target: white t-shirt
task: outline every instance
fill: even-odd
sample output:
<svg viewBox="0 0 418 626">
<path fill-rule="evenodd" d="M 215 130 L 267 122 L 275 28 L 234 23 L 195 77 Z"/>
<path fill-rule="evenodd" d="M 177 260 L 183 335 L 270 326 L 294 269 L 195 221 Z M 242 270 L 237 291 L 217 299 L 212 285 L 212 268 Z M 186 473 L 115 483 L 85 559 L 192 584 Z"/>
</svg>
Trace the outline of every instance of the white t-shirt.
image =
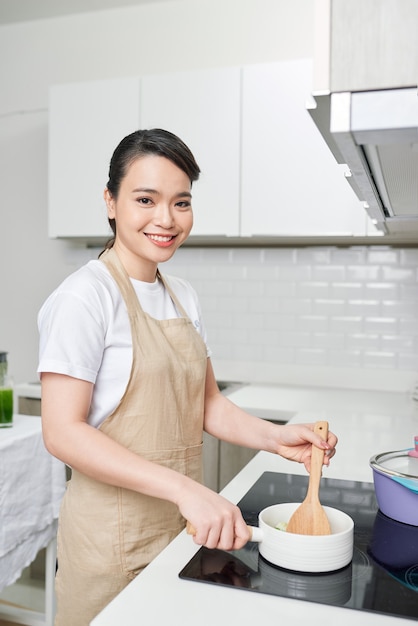
<svg viewBox="0 0 418 626">
<path fill-rule="evenodd" d="M 93 395 L 88 420 L 90 424 L 97 427 L 117 406 L 127 386 L 132 362 L 132 345 L 131 330 L 126 306 L 118 287 L 103 262 L 94 259 L 68 277 L 46 300 L 37 316 L 40 339 L 38 372 L 53 372 L 67 375 L 94 383 Z M 155 319 L 169 319 L 181 317 L 160 279 L 150 283 L 131 279 L 134 288 L 143 310 Z M 191 320 L 206 344 L 206 334 L 196 293 L 188 282 L 180 278 L 163 275 Z M 208 357 L 211 351 L 207 348 Z"/>
</svg>

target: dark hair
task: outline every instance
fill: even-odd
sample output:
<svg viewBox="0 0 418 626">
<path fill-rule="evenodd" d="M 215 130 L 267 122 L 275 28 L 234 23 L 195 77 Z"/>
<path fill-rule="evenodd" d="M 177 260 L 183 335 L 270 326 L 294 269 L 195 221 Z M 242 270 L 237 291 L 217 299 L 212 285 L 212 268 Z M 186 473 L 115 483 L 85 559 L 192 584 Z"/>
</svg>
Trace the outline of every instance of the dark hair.
<svg viewBox="0 0 418 626">
<path fill-rule="evenodd" d="M 149 155 L 163 156 L 171 161 L 186 173 L 192 183 L 199 179 L 200 169 L 191 151 L 181 139 L 171 132 L 161 129 L 150 129 L 148 130 L 138 130 L 125 137 L 116 148 L 111 159 L 109 169 L 109 178 L 107 187 L 113 198 L 117 198 L 122 180 L 125 176 L 130 165 L 138 158 Z M 109 218 L 109 223 L 114 235 L 107 243 L 105 249 L 112 247 L 114 243 L 116 234 L 116 220 Z"/>
</svg>

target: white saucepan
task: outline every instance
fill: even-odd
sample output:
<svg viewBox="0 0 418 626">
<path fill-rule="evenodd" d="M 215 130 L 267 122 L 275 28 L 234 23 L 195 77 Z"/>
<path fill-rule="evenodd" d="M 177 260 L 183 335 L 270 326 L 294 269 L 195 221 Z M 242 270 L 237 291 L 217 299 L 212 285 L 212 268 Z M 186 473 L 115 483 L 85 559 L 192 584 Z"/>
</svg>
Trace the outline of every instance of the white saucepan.
<svg viewBox="0 0 418 626">
<path fill-rule="evenodd" d="M 304 572 L 326 572 L 338 570 L 345 567 L 351 562 L 353 555 L 353 546 L 354 524 L 352 518 L 342 511 L 330 507 L 324 506 L 331 528 L 331 535 L 306 535 L 290 533 L 275 528 L 280 525 L 286 524 L 300 503 L 282 503 L 263 509 L 259 515 L 259 527 L 249 527 L 251 534 L 250 540 L 259 543 L 259 552 L 268 561 L 273 564 L 290 570 Z"/>
</svg>

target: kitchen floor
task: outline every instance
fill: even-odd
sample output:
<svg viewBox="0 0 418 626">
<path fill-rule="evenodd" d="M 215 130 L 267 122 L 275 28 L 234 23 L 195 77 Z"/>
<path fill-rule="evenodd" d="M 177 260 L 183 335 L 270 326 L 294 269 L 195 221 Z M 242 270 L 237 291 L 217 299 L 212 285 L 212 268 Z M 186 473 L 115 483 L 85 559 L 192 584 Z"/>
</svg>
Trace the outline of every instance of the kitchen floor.
<svg viewBox="0 0 418 626">
<path fill-rule="evenodd" d="M 23 624 L 19 624 L 15 622 L 4 622 L 4 621 L 0 619 L 0 626 L 24 626 Z"/>
<path fill-rule="evenodd" d="M 4 589 L 0 594 L 0 613 L 4 606 L 8 604 L 43 612 L 45 599 L 45 586 L 43 578 L 36 574 L 28 567 L 23 571 L 20 579 L 14 584 Z M 2 620 L 0 618 L 0 626 L 23 626 L 18 623 Z"/>
</svg>

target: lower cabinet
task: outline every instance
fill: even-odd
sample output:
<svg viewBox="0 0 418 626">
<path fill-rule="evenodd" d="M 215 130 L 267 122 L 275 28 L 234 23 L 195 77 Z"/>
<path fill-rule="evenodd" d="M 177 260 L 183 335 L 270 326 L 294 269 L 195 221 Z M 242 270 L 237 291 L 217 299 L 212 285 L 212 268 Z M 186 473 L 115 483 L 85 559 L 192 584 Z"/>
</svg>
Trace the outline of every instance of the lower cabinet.
<svg viewBox="0 0 418 626">
<path fill-rule="evenodd" d="M 224 442 L 220 442 L 219 451 L 219 491 L 234 478 L 241 469 L 257 454 L 257 450 L 247 448 Z"/>
<path fill-rule="evenodd" d="M 221 441 L 204 432 L 203 441 L 203 476 L 204 484 L 211 489 L 217 492 L 221 491 L 236 475 L 255 455 L 259 451 Z"/>
<path fill-rule="evenodd" d="M 28 397 L 18 396 L 18 413 L 24 415 L 28 415 L 41 416 L 41 400 L 36 398 L 32 398 Z"/>
</svg>

